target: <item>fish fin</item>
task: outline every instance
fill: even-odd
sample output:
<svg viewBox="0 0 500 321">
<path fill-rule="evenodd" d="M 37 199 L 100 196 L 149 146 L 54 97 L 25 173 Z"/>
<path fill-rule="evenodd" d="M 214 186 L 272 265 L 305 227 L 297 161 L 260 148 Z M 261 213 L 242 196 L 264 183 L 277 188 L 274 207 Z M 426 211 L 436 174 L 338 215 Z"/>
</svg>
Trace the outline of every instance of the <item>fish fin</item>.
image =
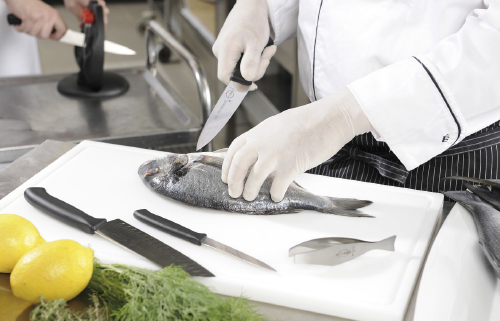
<svg viewBox="0 0 500 321">
<path fill-rule="evenodd" d="M 337 208 L 335 209 L 334 209 L 330 212 L 323 212 L 325 213 L 329 213 L 341 216 L 356 217 L 375 218 L 374 216 L 367 214 L 357 210 L 349 210 Z"/>
<path fill-rule="evenodd" d="M 294 180 L 291 184 L 294 184 L 299 188 L 306 190 L 304 187 L 299 184 Z"/>
<path fill-rule="evenodd" d="M 323 196 L 332 202 L 334 206 L 346 209 L 352 210 L 364 207 L 369 205 L 373 203 L 372 201 L 366 200 L 360 200 L 352 198 L 338 198 L 326 196 Z"/>
<path fill-rule="evenodd" d="M 471 192 L 478 196 L 484 201 L 491 205 L 492 206 L 496 209 L 500 211 L 500 194 L 498 193 L 498 189 L 492 188 L 491 186 L 477 185 L 473 185 L 468 183 L 464 183 L 464 186 Z"/>
<path fill-rule="evenodd" d="M 322 207 L 314 208 L 314 210 L 315 210 L 322 213 L 340 215 L 340 216 L 359 217 L 368 217 L 373 218 L 374 216 L 367 214 L 355 209 L 345 209 L 337 206 L 333 204 L 329 204 Z"/>
<path fill-rule="evenodd" d="M 222 166 L 224 159 L 220 157 L 213 156 L 207 155 L 200 155 L 194 162 L 212 166 L 219 168 L 222 168 Z"/>
<path fill-rule="evenodd" d="M 440 180 L 449 180 L 451 179 L 460 180 L 487 185 L 498 188 L 500 188 L 500 180 L 496 179 L 479 179 L 466 177 L 458 176 L 452 176 L 448 177 L 445 177 Z"/>
<path fill-rule="evenodd" d="M 466 204 L 472 202 L 476 202 L 483 203 L 482 199 L 476 195 L 470 192 L 464 191 L 441 191 L 441 193 L 450 198 L 461 204 Z"/>
</svg>

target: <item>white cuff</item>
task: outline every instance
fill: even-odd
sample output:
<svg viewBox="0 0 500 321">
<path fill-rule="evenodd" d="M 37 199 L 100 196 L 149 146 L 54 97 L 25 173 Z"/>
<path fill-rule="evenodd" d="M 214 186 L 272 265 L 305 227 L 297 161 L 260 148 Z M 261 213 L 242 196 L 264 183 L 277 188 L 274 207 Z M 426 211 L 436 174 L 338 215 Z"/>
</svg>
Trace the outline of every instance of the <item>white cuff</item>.
<svg viewBox="0 0 500 321">
<path fill-rule="evenodd" d="M 450 92 L 440 75 L 428 60 L 422 57 L 412 57 L 378 70 L 352 83 L 348 87 L 360 104 L 375 131 L 381 136 L 377 139 L 385 141 L 407 169 L 411 170 L 440 154 L 463 139 L 466 135 L 467 130 L 465 120 Z"/>
</svg>

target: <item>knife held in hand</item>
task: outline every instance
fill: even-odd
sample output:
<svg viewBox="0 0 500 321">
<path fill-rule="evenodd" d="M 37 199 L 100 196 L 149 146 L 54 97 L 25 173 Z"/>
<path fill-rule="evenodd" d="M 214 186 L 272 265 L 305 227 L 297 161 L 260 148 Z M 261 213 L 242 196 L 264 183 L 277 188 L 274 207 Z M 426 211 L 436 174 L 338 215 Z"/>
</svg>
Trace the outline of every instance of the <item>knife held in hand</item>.
<svg viewBox="0 0 500 321">
<path fill-rule="evenodd" d="M 125 222 L 119 219 L 108 221 L 103 218 L 95 218 L 89 215 L 69 204 L 48 194 L 44 188 L 38 187 L 32 187 L 25 190 L 24 196 L 28 203 L 39 210 L 58 220 L 79 230 L 88 234 L 97 234 L 130 250 L 146 258 L 162 267 L 166 267 L 172 264 L 179 265 L 188 273 L 192 276 L 213 277 L 214 275 L 206 269 L 188 257 L 153 237 Z"/>
<path fill-rule="evenodd" d="M 214 107 L 202 130 L 198 140 L 196 150 L 199 150 L 211 141 L 220 131 L 229 120 L 241 103 L 247 94 L 252 83 L 251 81 L 244 79 L 241 73 L 240 67 L 243 55 L 242 54 L 236 65 L 231 77 L 229 83 Z M 273 38 L 269 38 L 268 42 L 264 49 L 274 44 Z"/>
<path fill-rule="evenodd" d="M 143 209 L 134 211 L 134 217 L 140 221 L 159 230 L 199 246 L 204 245 L 212 248 L 237 258 L 251 264 L 277 272 L 275 269 L 263 262 L 233 248 L 218 242 L 210 238 L 208 238 L 206 234 L 198 233 L 158 215 L 152 213 L 145 209 Z"/>
<path fill-rule="evenodd" d="M 65 34 L 57 41 L 64 43 L 80 47 L 83 47 L 85 44 L 85 34 L 80 32 L 75 31 L 68 28 Z M 136 55 L 135 51 L 129 48 L 119 44 L 106 40 L 104 42 L 104 51 L 109 53 L 121 55 Z M 20 25 L 23 21 L 13 14 L 7 14 L 7 20 L 10 25 Z M 54 33 L 56 29 L 52 29 L 52 33 Z"/>
</svg>

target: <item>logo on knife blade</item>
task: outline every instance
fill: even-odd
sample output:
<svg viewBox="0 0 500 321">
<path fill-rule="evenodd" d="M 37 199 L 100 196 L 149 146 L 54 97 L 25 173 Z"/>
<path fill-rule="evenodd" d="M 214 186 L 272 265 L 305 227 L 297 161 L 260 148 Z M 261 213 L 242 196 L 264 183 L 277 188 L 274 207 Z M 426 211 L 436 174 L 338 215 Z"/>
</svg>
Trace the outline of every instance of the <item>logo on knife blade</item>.
<svg viewBox="0 0 500 321">
<path fill-rule="evenodd" d="M 233 90 L 228 91 L 226 93 L 226 97 L 230 99 L 233 97 L 234 97 L 234 93 Z"/>
<path fill-rule="evenodd" d="M 344 249 L 340 251 L 335 255 L 340 258 L 341 258 L 349 256 L 352 252 L 351 251 L 347 249 Z"/>
</svg>

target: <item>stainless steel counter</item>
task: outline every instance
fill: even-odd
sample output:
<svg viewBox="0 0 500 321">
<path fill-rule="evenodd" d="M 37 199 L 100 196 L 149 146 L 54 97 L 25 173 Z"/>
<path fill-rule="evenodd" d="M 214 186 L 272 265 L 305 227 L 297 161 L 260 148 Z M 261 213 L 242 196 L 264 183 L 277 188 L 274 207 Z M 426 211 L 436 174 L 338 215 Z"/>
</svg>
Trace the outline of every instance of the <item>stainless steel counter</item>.
<svg viewBox="0 0 500 321">
<path fill-rule="evenodd" d="M 180 144 L 195 144 L 201 125 L 201 120 L 161 77 L 154 77 L 150 72 L 140 68 L 115 70 L 129 81 L 130 89 L 122 96 L 107 100 L 76 100 L 61 95 L 57 90 L 57 82 L 67 74 L 43 76 L 11 78 L 0 79 L 0 163 L 13 161 L 47 139 L 72 142 L 77 142 L 88 139 L 139 147 L 149 148 Z"/>
</svg>

